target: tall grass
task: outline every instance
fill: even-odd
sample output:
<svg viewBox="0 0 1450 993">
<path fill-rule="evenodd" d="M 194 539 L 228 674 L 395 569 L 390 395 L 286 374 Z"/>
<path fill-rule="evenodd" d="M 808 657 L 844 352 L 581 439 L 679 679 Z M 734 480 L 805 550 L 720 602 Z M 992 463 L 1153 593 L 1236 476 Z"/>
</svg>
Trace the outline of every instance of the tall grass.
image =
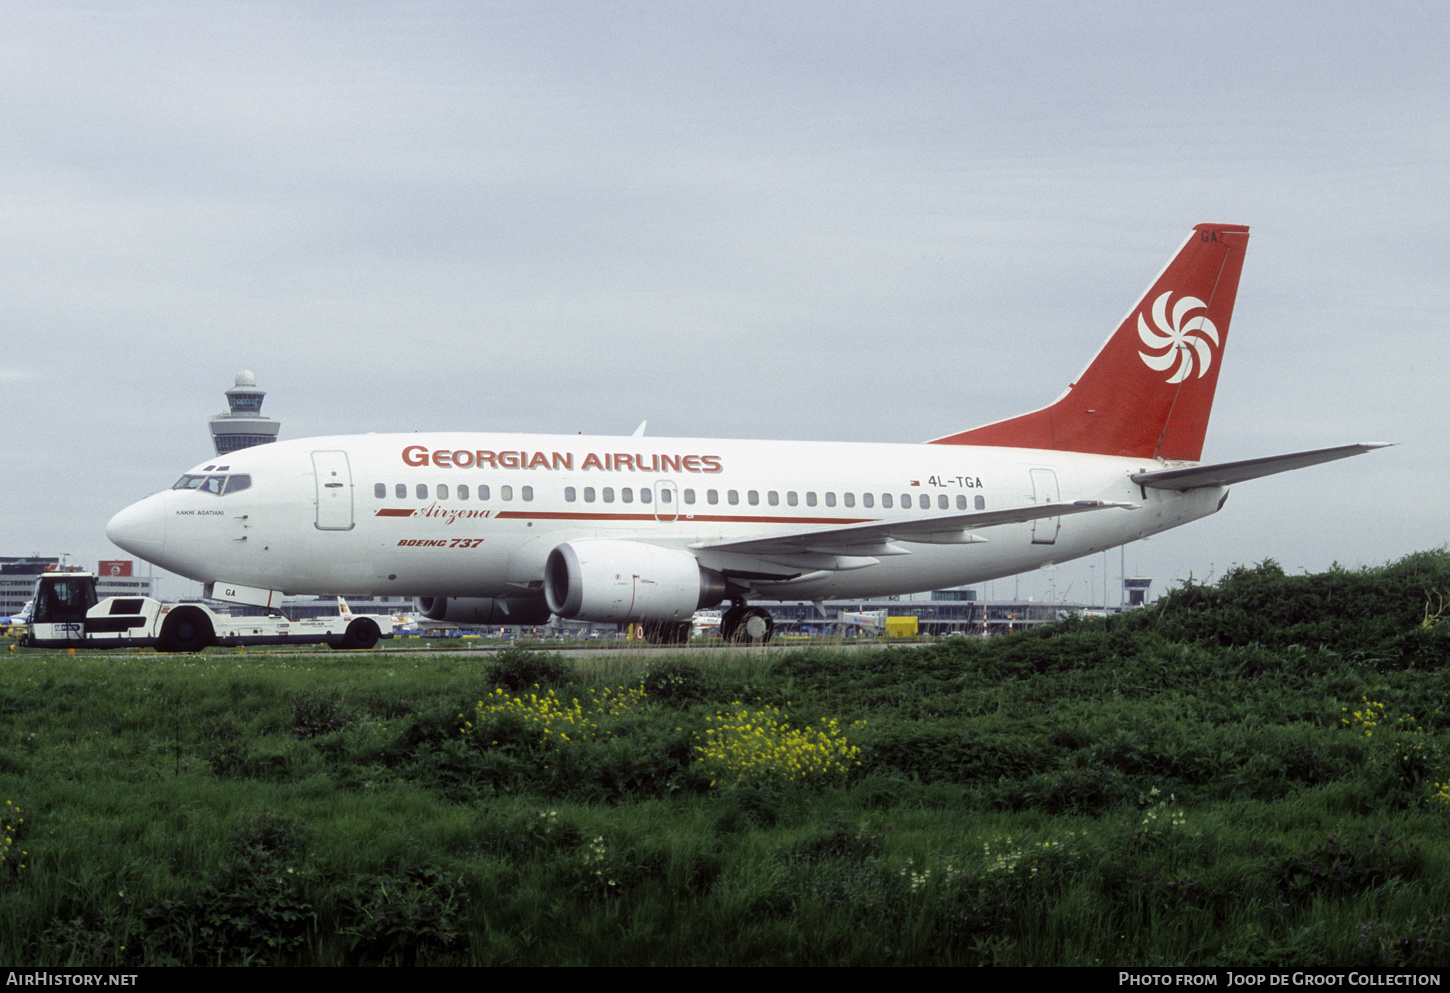
<svg viewBox="0 0 1450 993">
<path fill-rule="evenodd" d="M 182 657 L 18 653 L 0 662 L 0 876 L 0 961 L 30 965 L 245 964 L 769 964 L 1444 965 L 1449 907 L 1450 677 L 1435 595 L 1450 591 L 1450 556 L 1436 551 L 1374 569 L 1289 577 L 1270 562 L 1109 621 L 1075 621 L 1008 638 L 851 654 L 827 649 L 575 661 L 524 651 L 422 658 L 381 652 L 340 657 L 221 653 Z M 706 734 L 734 714 L 770 716 L 731 724 L 730 766 Z M 807 751 L 828 746 L 852 762 L 812 766 Z"/>
</svg>

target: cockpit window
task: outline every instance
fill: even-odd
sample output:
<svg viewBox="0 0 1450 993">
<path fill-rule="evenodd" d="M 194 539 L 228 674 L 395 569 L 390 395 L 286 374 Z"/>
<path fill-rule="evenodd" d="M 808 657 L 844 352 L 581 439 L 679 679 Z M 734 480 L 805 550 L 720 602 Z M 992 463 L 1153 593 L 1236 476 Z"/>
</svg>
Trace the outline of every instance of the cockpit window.
<svg viewBox="0 0 1450 993">
<path fill-rule="evenodd" d="M 238 492 L 251 487 L 251 477 L 245 474 L 231 475 L 198 475 L 189 474 L 184 476 L 173 485 L 172 489 L 197 490 L 219 496 L 228 493 Z"/>
</svg>

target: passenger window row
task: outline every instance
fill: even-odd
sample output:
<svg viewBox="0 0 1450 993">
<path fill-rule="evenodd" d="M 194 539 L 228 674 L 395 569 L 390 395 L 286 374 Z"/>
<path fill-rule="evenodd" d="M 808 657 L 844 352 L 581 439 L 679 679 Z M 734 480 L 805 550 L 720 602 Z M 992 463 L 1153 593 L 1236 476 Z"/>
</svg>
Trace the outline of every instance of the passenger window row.
<svg viewBox="0 0 1450 993">
<path fill-rule="evenodd" d="M 460 501 L 469 501 L 472 494 L 476 493 L 476 501 L 491 501 L 492 493 L 489 485 L 481 484 L 471 488 L 469 484 L 458 484 L 450 488 L 449 484 L 437 484 L 432 488 L 431 497 L 438 500 L 456 499 Z M 515 500 L 515 489 L 511 484 L 497 486 L 497 499 L 508 502 Z M 518 498 L 525 502 L 531 502 L 534 498 L 534 487 L 525 485 L 518 488 Z M 430 488 L 428 484 L 420 483 L 413 489 L 418 500 L 430 500 Z M 408 484 L 398 483 L 394 487 L 394 499 L 408 499 Z M 387 483 L 374 483 L 374 496 L 378 499 L 387 499 Z M 455 495 L 450 497 L 450 491 Z"/>
<path fill-rule="evenodd" d="M 966 494 L 957 494 L 954 501 L 948 494 L 920 494 L 902 493 L 862 493 L 859 498 L 861 508 L 874 509 L 879 504 L 881 509 L 969 510 Z M 565 486 L 564 493 L 565 502 L 578 502 L 582 494 L 583 503 L 626 504 L 650 504 L 655 499 L 652 488 L 615 487 L 583 487 Z M 797 492 L 768 490 L 764 492 L 765 505 L 772 507 L 784 506 L 796 506 L 836 508 L 839 496 L 833 491 L 824 491 L 820 503 L 816 491 Z M 489 501 L 492 497 L 490 485 L 481 484 L 471 489 L 469 484 L 437 484 L 432 487 L 431 497 L 438 500 Z M 681 502 L 689 507 L 697 504 L 697 492 L 692 487 L 679 490 Z M 857 507 L 857 493 L 844 491 L 840 496 L 840 506 L 851 509 Z M 497 487 L 497 498 L 502 501 L 513 501 L 515 487 L 505 484 Z M 709 489 L 703 492 L 705 505 L 720 505 L 722 491 Z M 741 490 L 724 490 L 726 506 L 741 505 Z M 761 491 L 744 490 L 745 505 L 761 506 Z M 430 484 L 418 483 L 414 490 L 417 500 L 430 500 Z M 669 504 L 674 500 L 674 489 L 663 488 L 658 491 L 658 503 Z M 408 484 L 398 483 L 393 486 L 395 499 L 408 499 Z M 534 500 L 533 486 L 520 486 L 519 497 L 526 502 Z M 375 483 L 374 494 L 377 499 L 387 499 L 388 484 Z M 979 494 L 974 497 L 972 509 L 985 510 L 985 497 Z M 205 477 L 183 477 L 183 483 L 188 479 Z"/>
<path fill-rule="evenodd" d="M 601 502 L 607 504 L 613 503 L 617 500 L 615 487 L 601 487 L 596 491 L 595 487 L 586 486 L 582 488 L 582 498 L 585 503 Z M 623 487 L 618 490 L 618 502 L 625 504 L 633 503 L 635 499 L 635 490 L 631 487 Z M 640 504 L 650 504 L 655 497 L 651 488 L 641 487 L 638 493 L 638 499 Z M 579 494 L 575 487 L 569 486 L 564 489 L 565 502 L 577 502 Z M 660 505 L 670 504 L 673 500 L 672 491 L 664 488 L 659 495 Z"/>
</svg>

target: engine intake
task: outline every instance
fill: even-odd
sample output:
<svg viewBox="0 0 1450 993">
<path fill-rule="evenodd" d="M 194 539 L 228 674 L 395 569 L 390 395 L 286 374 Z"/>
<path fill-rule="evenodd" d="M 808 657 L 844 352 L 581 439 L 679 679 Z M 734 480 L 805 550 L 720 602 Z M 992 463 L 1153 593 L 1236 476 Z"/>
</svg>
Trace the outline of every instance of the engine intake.
<svg viewBox="0 0 1450 993">
<path fill-rule="evenodd" d="M 626 540 L 588 539 L 561 544 L 550 552 L 545 565 L 544 595 L 550 610 L 562 617 L 596 622 L 681 621 L 691 618 L 696 610 L 717 605 L 725 596 L 725 580 L 721 574 L 701 567 L 691 552 Z"/>
</svg>

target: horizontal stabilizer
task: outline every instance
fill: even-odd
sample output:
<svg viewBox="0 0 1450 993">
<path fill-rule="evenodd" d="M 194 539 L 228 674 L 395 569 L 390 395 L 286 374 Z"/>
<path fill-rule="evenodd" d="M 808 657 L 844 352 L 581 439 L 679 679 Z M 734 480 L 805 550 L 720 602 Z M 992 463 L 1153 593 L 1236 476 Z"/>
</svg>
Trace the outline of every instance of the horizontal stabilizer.
<svg viewBox="0 0 1450 993">
<path fill-rule="evenodd" d="M 1363 443 L 1351 445 L 1239 461 L 1136 473 L 1131 476 L 1132 481 L 1140 485 L 1159 489 L 1184 490 L 1207 486 L 1224 486 L 1243 481 L 1353 456 L 1390 445 L 1393 443 Z"/>
<path fill-rule="evenodd" d="M 863 546 L 875 547 L 894 541 L 909 543 L 969 543 L 986 540 L 965 535 L 968 530 L 1107 509 L 1132 509 L 1134 504 L 1097 501 L 1070 502 L 1026 505 L 1004 510 L 983 511 L 840 526 L 830 526 L 771 536 L 720 539 L 691 545 L 694 550 L 713 550 L 776 555 L 797 552 L 852 554 Z"/>
</svg>

